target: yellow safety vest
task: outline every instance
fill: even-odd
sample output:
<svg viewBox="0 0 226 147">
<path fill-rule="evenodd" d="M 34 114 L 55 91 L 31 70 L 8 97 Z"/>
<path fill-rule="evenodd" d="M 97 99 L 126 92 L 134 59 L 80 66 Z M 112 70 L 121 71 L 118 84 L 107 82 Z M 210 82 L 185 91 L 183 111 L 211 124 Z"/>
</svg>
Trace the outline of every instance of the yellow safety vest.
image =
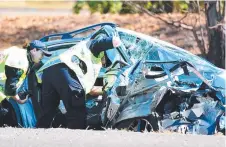
<svg viewBox="0 0 226 147">
<path fill-rule="evenodd" d="M 6 97 L 6 95 L 4 93 L 5 82 L 6 78 L 4 70 L 3 73 L 1 69 L 0 78 L 0 104 L 2 100 L 3 101 Z M 2 63 L 0 66 L 2 67 Z"/>
<path fill-rule="evenodd" d="M 8 97 L 4 94 L 5 81 L 6 81 L 5 69 L 5 65 L 7 65 L 11 67 L 18 68 L 23 70 L 23 73 L 19 80 L 18 84 L 17 82 L 17 87 L 19 87 L 22 83 L 24 79 L 26 76 L 26 72 L 28 68 L 28 63 L 29 65 L 27 58 L 27 53 L 25 49 L 22 49 L 15 46 L 12 47 L 4 50 L 3 53 L 5 57 L 3 62 L 0 65 L 0 102 L 6 98 Z"/>
<path fill-rule="evenodd" d="M 81 42 L 80 42 L 76 45 L 72 47 L 67 51 L 60 55 L 60 57 L 61 61 L 65 63 L 69 68 L 73 70 L 76 74 L 86 93 L 87 94 L 90 92 L 93 87 L 98 76 L 101 68 L 102 66 L 101 60 L 104 55 L 104 52 L 101 52 L 98 57 L 96 57 L 92 54 L 90 50 L 87 46 L 88 40 L 86 40 Z M 78 58 L 81 60 L 86 64 L 87 68 L 87 72 L 85 73 L 83 73 L 83 71 L 78 64 L 79 63 L 75 60 L 73 59 Z"/>
<path fill-rule="evenodd" d="M 98 57 L 95 57 L 91 52 L 87 45 L 88 40 L 80 42 L 78 44 L 72 47 L 63 53 L 58 56 L 59 57 L 54 57 L 45 63 L 36 73 L 37 78 L 39 83 L 42 83 L 42 78 L 43 70 L 53 65 L 61 63 L 65 63 L 72 71 L 74 71 L 86 93 L 87 94 L 90 92 L 93 87 L 96 80 L 99 74 L 100 70 L 102 66 L 101 60 L 104 55 L 104 52 L 101 52 Z M 87 68 L 87 72 L 85 73 L 83 73 L 83 69 L 81 69 L 77 62 L 74 59 L 75 57 L 81 60 L 86 64 Z"/>
<path fill-rule="evenodd" d="M 59 57 L 54 57 L 52 58 L 46 62 L 44 64 L 36 73 L 37 81 L 38 83 L 42 83 L 42 77 L 43 71 L 49 67 L 50 67 L 57 64 L 62 63 L 62 62 Z"/>
</svg>

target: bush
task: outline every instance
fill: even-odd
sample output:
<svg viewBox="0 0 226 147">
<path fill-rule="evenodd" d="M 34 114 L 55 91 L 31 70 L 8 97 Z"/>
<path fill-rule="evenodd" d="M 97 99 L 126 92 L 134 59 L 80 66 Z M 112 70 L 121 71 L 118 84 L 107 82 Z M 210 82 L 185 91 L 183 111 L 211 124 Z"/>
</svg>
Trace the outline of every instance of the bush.
<svg viewBox="0 0 226 147">
<path fill-rule="evenodd" d="M 73 8 L 73 12 L 77 14 L 81 12 L 79 11 L 84 7 L 86 3 L 83 1 L 80 1 L 76 2 Z"/>
<path fill-rule="evenodd" d="M 84 6 L 87 6 L 91 13 L 100 12 L 101 14 L 112 13 L 119 13 L 123 14 L 130 13 L 139 13 L 139 11 L 132 6 L 129 5 L 121 1 L 79 1 L 75 3 L 73 10 L 75 13 L 79 13 L 82 8 L 84 8 Z M 152 12 L 157 13 L 170 13 L 174 11 L 177 12 L 183 12 L 188 11 L 189 7 L 191 7 L 191 3 L 193 2 L 179 1 L 138 1 L 134 3 L 136 3 Z"/>
<path fill-rule="evenodd" d="M 79 1 L 75 3 L 75 5 L 73 9 L 75 13 L 79 13 L 79 12 L 85 5 L 88 6 L 89 9 L 91 13 L 100 12 L 101 14 L 112 13 L 119 13 L 122 7 L 122 2 L 106 1 Z"/>
<path fill-rule="evenodd" d="M 138 13 L 138 9 L 137 11 L 133 6 L 128 5 L 124 3 L 123 2 L 122 7 L 119 13 L 122 14 L 129 14 L 127 13 L 131 14 Z"/>
</svg>

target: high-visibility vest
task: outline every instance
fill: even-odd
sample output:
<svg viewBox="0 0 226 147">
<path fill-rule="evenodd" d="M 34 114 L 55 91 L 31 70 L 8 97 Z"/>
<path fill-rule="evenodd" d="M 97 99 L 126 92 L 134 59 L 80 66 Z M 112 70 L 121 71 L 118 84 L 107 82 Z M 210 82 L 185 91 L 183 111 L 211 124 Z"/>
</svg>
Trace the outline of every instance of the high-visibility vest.
<svg viewBox="0 0 226 147">
<path fill-rule="evenodd" d="M 58 56 L 56 57 L 54 57 L 49 60 L 46 61 L 43 66 L 39 69 L 38 70 L 36 73 L 37 81 L 38 83 L 42 83 L 42 79 L 43 71 L 49 67 L 50 67 L 57 64 L 62 63 L 62 62 Z"/>
<path fill-rule="evenodd" d="M 92 54 L 90 50 L 87 46 L 88 40 L 86 40 L 80 42 L 63 53 L 56 57 L 54 57 L 45 63 L 36 73 L 37 78 L 39 83 L 42 83 L 42 76 L 44 69 L 45 69 L 49 67 L 60 63 L 64 63 L 73 71 L 74 71 L 86 93 L 87 94 L 90 92 L 93 87 L 98 76 L 101 68 L 102 66 L 101 60 L 104 55 L 104 52 L 101 52 L 98 57 L 96 57 Z M 84 73 L 82 67 L 79 66 L 79 60 L 83 61 L 85 64 L 87 71 L 88 72 Z"/>
<path fill-rule="evenodd" d="M 23 71 L 23 73 L 20 78 L 18 84 L 17 82 L 17 87 L 19 87 L 21 85 L 23 81 L 26 76 L 26 72 L 28 68 L 28 63 L 29 65 L 27 58 L 27 53 L 25 49 L 22 49 L 15 46 L 12 47 L 4 50 L 3 49 L 3 53 L 5 57 L 3 62 L 0 65 L 0 102 L 6 98 L 7 97 L 4 93 L 5 82 L 6 80 L 5 69 L 5 65 L 16 68 L 24 70 Z"/>
<path fill-rule="evenodd" d="M 0 104 L 2 100 L 3 101 L 6 97 L 5 93 L 4 95 L 5 80 L 6 80 L 5 73 L 2 73 L 1 71 L 0 76 Z M 4 72 L 4 71 L 3 70 L 3 72 Z"/>
</svg>

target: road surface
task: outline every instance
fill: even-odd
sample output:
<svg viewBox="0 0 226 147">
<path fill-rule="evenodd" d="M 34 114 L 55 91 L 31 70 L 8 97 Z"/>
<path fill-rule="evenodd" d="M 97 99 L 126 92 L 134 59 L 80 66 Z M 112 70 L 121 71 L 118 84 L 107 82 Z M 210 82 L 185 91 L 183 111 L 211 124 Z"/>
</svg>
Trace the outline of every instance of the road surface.
<svg viewBox="0 0 226 147">
<path fill-rule="evenodd" d="M 3 147 L 65 147 L 225 147 L 225 143 L 226 137 L 221 135 L 215 136 L 191 135 L 186 135 L 171 133 L 141 133 L 121 131 L 115 131 L 111 130 L 103 131 L 81 130 L 57 129 L 30 129 L 8 128 L 0 128 L 0 146 Z"/>
</svg>

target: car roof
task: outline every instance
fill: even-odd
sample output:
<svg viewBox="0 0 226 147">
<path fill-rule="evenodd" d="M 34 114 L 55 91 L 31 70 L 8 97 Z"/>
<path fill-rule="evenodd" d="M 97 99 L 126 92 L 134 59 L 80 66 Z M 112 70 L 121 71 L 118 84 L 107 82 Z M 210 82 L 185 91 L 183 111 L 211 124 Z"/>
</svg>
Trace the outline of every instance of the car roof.
<svg viewBox="0 0 226 147">
<path fill-rule="evenodd" d="M 117 25 L 113 23 L 109 23 L 108 22 L 104 23 L 100 23 L 88 26 L 81 29 L 75 30 L 74 31 L 61 33 L 53 34 L 46 36 L 43 37 L 39 40 L 46 44 L 47 47 L 49 51 L 54 51 L 63 48 L 68 48 L 76 44 L 76 43 L 86 39 L 92 36 L 92 34 L 102 27 L 102 26 L 109 25 L 113 27 L 116 27 Z"/>
</svg>

